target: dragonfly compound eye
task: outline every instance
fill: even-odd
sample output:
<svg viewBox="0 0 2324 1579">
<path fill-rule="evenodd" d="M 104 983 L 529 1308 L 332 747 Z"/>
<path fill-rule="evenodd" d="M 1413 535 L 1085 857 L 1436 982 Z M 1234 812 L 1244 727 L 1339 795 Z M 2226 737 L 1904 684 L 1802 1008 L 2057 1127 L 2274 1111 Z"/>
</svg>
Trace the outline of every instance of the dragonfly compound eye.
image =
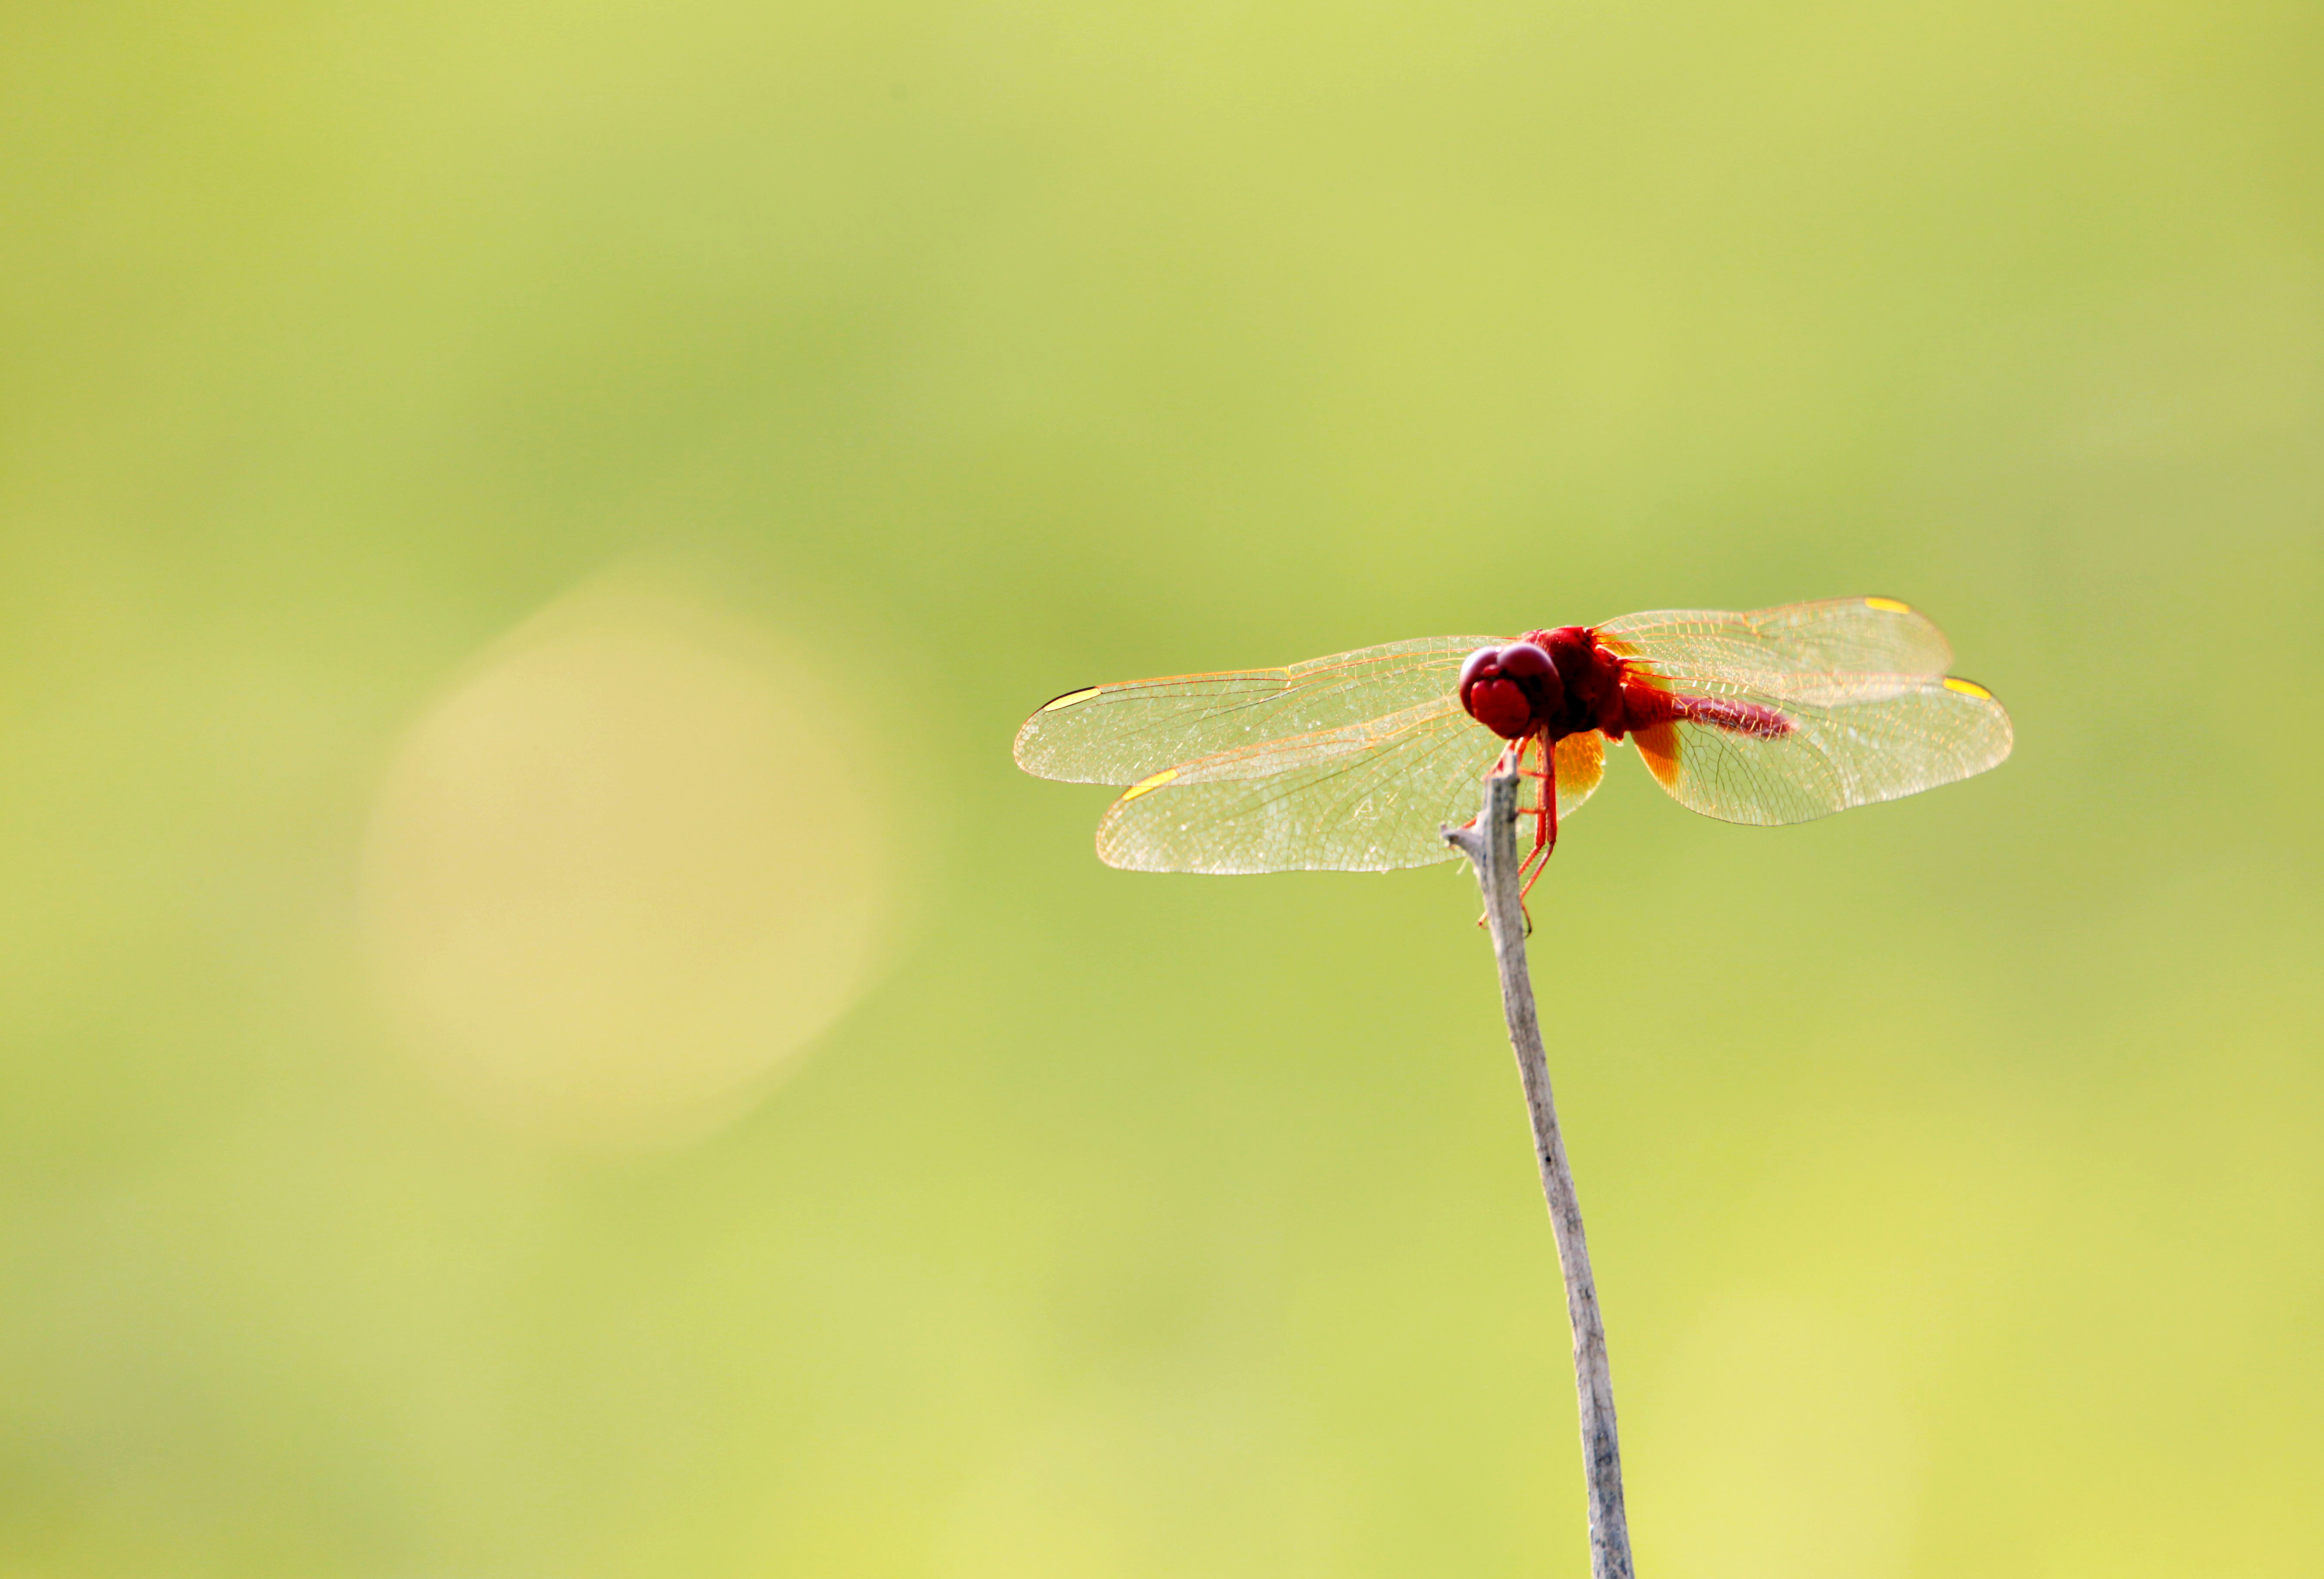
<svg viewBox="0 0 2324 1579">
<path fill-rule="evenodd" d="M 1538 678 L 1554 673 L 1554 666 L 1549 653 L 1542 648 L 1532 643 L 1520 642 L 1501 650 L 1499 655 L 1499 667 L 1503 674 L 1521 680 Z"/>
<path fill-rule="evenodd" d="M 1462 670 L 1461 699 L 1468 713 L 1505 739 L 1518 739 L 1531 733 L 1563 706 L 1563 688 L 1550 655 L 1538 646 L 1520 642 L 1500 650 L 1484 649 L 1471 655 Z"/>
</svg>

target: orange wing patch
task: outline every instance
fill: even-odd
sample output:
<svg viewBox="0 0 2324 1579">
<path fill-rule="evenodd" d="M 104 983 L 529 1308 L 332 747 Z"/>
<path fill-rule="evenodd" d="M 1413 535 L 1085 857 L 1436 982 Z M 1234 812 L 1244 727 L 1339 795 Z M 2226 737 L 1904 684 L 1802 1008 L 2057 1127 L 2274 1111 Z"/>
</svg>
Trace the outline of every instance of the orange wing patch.
<svg viewBox="0 0 2324 1579">
<path fill-rule="evenodd" d="M 1679 770 L 1679 740 L 1673 722 L 1663 721 L 1632 731 L 1630 735 L 1650 771 L 1666 790 L 1674 790 Z"/>
<path fill-rule="evenodd" d="M 1595 729 L 1561 737 L 1554 749 L 1554 765 L 1560 802 L 1576 804 L 1594 790 L 1603 775 L 1605 737 Z"/>
</svg>

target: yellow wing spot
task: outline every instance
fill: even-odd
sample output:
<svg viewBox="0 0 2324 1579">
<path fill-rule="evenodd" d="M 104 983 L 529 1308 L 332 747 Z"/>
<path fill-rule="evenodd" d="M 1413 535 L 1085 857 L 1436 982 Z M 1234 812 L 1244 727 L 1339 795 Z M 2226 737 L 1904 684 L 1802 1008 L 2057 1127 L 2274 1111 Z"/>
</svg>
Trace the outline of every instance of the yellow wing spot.
<svg viewBox="0 0 2324 1579">
<path fill-rule="evenodd" d="M 1910 605 L 1901 601 L 1885 597 L 1874 596 L 1864 599 L 1866 607 L 1877 611 L 1901 614 L 1913 612 Z"/>
<path fill-rule="evenodd" d="M 1993 695 L 1989 690 L 1975 682 L 1962 679 L 1949 677 L 1942 683 L 1947 689 L 1979 699 L 1994 699 Z"/>
<path fill-rule="evenodd" d="M 1097 695 L 1102 688 L 1092 686 L 1063 694 L 1045 704 L 1038 711 L 1045 712 L 1060 709 L 1085 700 Z"/>
<path fill-rule="evenodd" d="M 1176 779 L 1179 773 L 1178 768 L 1171 768 L 1143 780 L 1127 789 L 1120 799 L 1124 802 L 1135 799 Z"/>
</svg>

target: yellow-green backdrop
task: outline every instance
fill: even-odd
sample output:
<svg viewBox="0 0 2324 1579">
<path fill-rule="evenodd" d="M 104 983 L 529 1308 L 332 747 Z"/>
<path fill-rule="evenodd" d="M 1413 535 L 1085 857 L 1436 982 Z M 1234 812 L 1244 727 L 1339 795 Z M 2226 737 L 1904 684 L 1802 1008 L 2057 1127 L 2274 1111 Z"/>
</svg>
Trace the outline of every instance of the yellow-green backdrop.
<svg viewBox="0 0 2324 1579">
<path fill-rule="evenodd" d="M 1536 892 L 1536 968 L 1608 1314 L 1641 1571 L 1654 1579 L 2260 1579 L 2324 1572 L 2324 11 L 2268 1 L 1138 3 L 18 4 L 0 29 L 0 1574 L 1315 1579 L 1584 1573 L 1580 1477 L 1555 1267 L 1469 882 L 1460 871 L 1222 880 L 1117 874 L 1089 851 L 1103 794 L 1022 778 L 1008 743 L 1028 708 L 1091 679 L 1282 662 L 1395 638 L 1877 592 L 1928 608 L 2016 718 L 2016 756 L 1989 778 L 1808 827 L 1747 831 L 1686 816 L 1621 759 Z"/>
</svg>

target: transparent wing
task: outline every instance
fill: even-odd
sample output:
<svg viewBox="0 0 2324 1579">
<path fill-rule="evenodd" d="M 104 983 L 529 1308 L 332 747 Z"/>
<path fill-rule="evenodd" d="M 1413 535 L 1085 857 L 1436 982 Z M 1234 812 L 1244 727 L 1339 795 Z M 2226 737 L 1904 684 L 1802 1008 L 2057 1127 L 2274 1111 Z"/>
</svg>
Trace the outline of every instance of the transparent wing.
<svg viewBox="0 0 2324 1579">
<path fill-rule="evenodd" d="M 1015 761 L 1028 772 L 1053 780 L 1130 786 L 1167 768 L 1283 738 L 1360 725 L 1452 696 L 1461 663 L 1476 648 L 1502 640 L 1487 637 L 1443 637 L 1388 643 L 1274 669 L 1192 675 L 1084 688 L 1056 698 L 1027 720 L 1015 740 Z"/>
<path fill-rule="evenodd" d="M 1998 701 L 1974 682 L 1913 674 L 1827 674 L 1714 679 L 1693 677 L 1674 681 L 1673 716 L 1632 733 L 1646 765 L 1665 790 L 1689 808 L 1729 822 L 1766 825 L 1803 822 L 1857 806 L 1898 798 L 1987 771 L 2006 758 L 2014 743 L 2010 719 Z"/>
<path fill-rule="evenodd" d="M 1933 623 L 1902 602 L 1879 596 L 1802 603 L 1748 613 L 1664 611 L 1623 616 L 1595 628 L 1607 644 L 1624 656 L 1643 660 L 1655 675 L 1673 679 L 1808 673 L 1843 673 L 1942 678 L 1952 660 L 1950 644 Z"/>
<path fill-rule="evenodd" d="M 1183 762 L 1135 784 L 1109 809 L 1097 832 L 1097 854 L 1111 865 L 1134 870 L 1224 873 L 1298 870 L 1383 871 L 1452 860 L 1458 855 L 1441 837 L 1440 826 L 1474 817 L 1483 777 L 1499 756 L 1504 743 L 1469 718 L 1447 694 L 1386 717 L 1317 731 Z"/>
</svg>

